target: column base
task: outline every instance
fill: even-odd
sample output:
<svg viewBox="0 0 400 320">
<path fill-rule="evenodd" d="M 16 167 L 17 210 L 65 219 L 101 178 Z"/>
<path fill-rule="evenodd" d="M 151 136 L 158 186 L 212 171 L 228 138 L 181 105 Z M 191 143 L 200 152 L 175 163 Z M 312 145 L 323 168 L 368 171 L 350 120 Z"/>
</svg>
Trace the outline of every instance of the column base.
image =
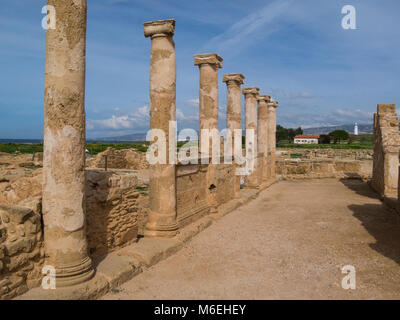
<svg viewBox="0 0 400 320">
<path fill-rule="evenodd" d="M 150 212 L 150 221 L 146 224 L 144 232 L 144 236 L 147 237 L 172 237 L 176 235 L 178 231 L 178 225 L 176 221 L 177 220 L 170 217 L 163 217 L 162 215 L 156 214 L 151 214 Z M 154 220 L 155 216 L 159 216 L 160 219 L 155 219 Z M 175 220 L 175 221 L 167 221 L 169 220 Z"/>
<path fill-rule="evenodd" d="M 92 278 L 94 274 L 94 271 L 92 267 L 92 263 L 91 258 L 87 257 L 77 264 L 58 266 L 56 268 L 56 287 L 65 287 L 79 284 L 88 280 Z"/>
</svg>

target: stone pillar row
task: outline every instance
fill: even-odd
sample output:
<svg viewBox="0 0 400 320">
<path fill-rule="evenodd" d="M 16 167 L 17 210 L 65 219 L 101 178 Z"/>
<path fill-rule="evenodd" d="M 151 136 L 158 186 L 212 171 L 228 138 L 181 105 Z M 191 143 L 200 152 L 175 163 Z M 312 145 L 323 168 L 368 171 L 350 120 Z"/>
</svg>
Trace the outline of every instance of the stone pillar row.
<svg viewBox="0 0 400 320">
<path fill-rule="evenodd" d="M 94 273 L 91 260 L 88 255 L 85 228 L 85 112 L 84 104 L 85 84 L 86 23 L 87 7 L 86 1 L 48 0 L 48 4 L 55 7 L 57 16 L 57 28 L 47 30 L 46 41 L 44 124 L 43 208 L 45 253 L 47 265 L 54 266 L 56 271 L 56 285 L 60 287 L 77 284 L 91 278 Z M 169 121 L 176 121 L 176 58 L 173 37 L 175 29 L 175 19 L 144 22 L 144 36 L 151 38 L 150 77 L 150 129 L 163 129 L 168 147 L 176 138 L 175 134 L 170 136 Z M 145 230 L 145 236 L 154 237 L 170 237 L 175 235 L 178 229 L 176 205 L 176 166 L 168 160 L 168 164 L 150 164 L 150 211 Z M 268 159 L 268 165 L 260 166 L 269 169 L 268 174 L 257 171 L 258 165 L 248 179 L 248 185 L 255 187 L 265 179 L 274 175 L 273 157 L 274 157 L 276 102 L 270 103 L 270 97 L 266 95 L 259 95 L 259 89 L 253 86 L 242 89 L 245 96 L 245 109 L 246 129 L 255 129 L 255 139 L 251 149 L 257 161 L 257 146 L 262 155 Z M 222 58 L 215 53 L 194 55 L 194 64 L 198 66 L 200 71 L 200 90 L 199 94 L 200 122 L 200 129 L 218 129 L 218 69 L 222 68 Z M 244 76 L 238 73 L 224 74 L 223 81 L 227 86 L 227 129 L 241 129 L 241 86 L 244 82 Z M 217 206 L 215 195 L 212 190 L 218 187 L 215 166 L 210 165 L 208 176 L 210 211 L 215 211 Z M 235 178 L 234 194 L 236 198 L 240 198 L 240 176 Z M 205 142 L 204 137 L 200 137 L 200 148 Z M 259 104 L 257 119 L 257 100 Z M 166 159 L 171 159 L 168 153 Z"/>
</svg>

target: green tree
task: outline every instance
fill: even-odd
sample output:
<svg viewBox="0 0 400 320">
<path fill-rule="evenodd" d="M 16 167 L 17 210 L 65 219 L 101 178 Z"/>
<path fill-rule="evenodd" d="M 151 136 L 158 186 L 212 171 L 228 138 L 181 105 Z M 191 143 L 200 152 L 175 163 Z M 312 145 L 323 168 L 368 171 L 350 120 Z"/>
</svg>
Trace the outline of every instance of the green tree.
<svg viewBox="0 0 400 320">
<path fill-rule="evenodd" d="M 337 142 L 341 143 L 339 142 L 345 141 L 349 139 L 349 135 L 347 131 L 343 130 L 336 130 L 334 131 L 329 133 L 329 137 L 330 136 L 332 140 L 333 138 L 335 145 Z"/>
<path fill-rule="evenodd" d="M 329 135 L 323 134 L 321 136 L 320 134 L 319 143 L 324 144 L 330 144 L 331 139 Z"/>
</svg>

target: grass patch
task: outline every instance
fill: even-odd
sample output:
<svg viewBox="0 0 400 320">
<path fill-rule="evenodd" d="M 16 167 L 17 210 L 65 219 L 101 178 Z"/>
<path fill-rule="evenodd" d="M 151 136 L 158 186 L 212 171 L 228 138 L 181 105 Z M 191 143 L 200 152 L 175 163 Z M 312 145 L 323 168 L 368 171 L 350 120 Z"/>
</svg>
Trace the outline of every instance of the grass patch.
<svg viewBox="0 0 400 320">
<path fill-rule="evenodd" d="M 137 142 L 115 143 L 107 143 L 95 142 L 91 142 L 86 144 L 86 148 L 88 149 L 90 154 L 95 155 L 106 150 L 107 148 L 111 147 L 118 150 L 127 149 L 135 149 L 141 152 L 146 152 L 148 148 L 149 142 Z M 15 153 L 17 152 L 25 154 L 31 154 L 35 152 L 43 152 L 43 143 L 0 143 L 0 152 L 11 153 Z"/>
<path fill-rule="evenodd" d="M 353 149 L 357 150 L 357 149 L 361 150 L 366 149 L 373 149 L 373 146 L 369 144 L 325 144 L 311 145 L 313 144 L 306 145 L 286 144 L 278 144 L 277 147 L 280 148 L 286 148 L 307 149 Z"/>
</svg>

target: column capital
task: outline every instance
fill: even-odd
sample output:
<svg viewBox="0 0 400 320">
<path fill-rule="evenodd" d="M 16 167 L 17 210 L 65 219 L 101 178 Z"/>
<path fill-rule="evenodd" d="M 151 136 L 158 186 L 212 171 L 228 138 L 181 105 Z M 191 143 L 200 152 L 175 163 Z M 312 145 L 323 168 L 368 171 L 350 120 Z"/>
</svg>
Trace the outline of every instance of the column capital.
<svg viewBox="0 0 400 320">
<path fill-rule="evenodd" d="M 230 74 L 225 74 L 223 75 L 223 79 L 222 81 L 228 84 L 229 81 L 235 82 L 239 85 L 243 84 L 244 82 L 245 77 L 242 74 L 238 73 L 228 73 Z"/>
<path fill-rule="evenodd" d="M 206 64 L 210 64 L 214 65 L 218 68 L 222 68 L 222 64 L 223 58 L 218 55 L 219 54 L 213 53 L 210 53 L 206 54 L 198 54 L 194 55 L 194 65 L 201 66 L 199 65 Z"/>
<path fill-rule="evenodd" d="M 267 95 L 258 95 L 257 98 L 258 101 L 265 101 L 267 103 L 271 101 L 271 96 Z"/>
<path fill-rule="evenodd" d="M 144 33 L 145 37 L 149 37 L 162 36 L 174 35 L 175 27 L 175 19 L 170 19 L 166 20 L 159 20 L 146 22 L 142 25 L 144 25 Z"/>
<path fill-rule="evenodd" d="M 259 93 L 259 88 L 255 87 L 246 87 L 242 89 L 242 93 L 245 95 L 252 94 L 257 96 Z"/>
<path fill-rule="evenodd" d="M 269 106 L 276 108 L 280 105 L 279 104 L 277 101 L 271 101 L 268 103 L 268 107 Z"/>
</svg>

